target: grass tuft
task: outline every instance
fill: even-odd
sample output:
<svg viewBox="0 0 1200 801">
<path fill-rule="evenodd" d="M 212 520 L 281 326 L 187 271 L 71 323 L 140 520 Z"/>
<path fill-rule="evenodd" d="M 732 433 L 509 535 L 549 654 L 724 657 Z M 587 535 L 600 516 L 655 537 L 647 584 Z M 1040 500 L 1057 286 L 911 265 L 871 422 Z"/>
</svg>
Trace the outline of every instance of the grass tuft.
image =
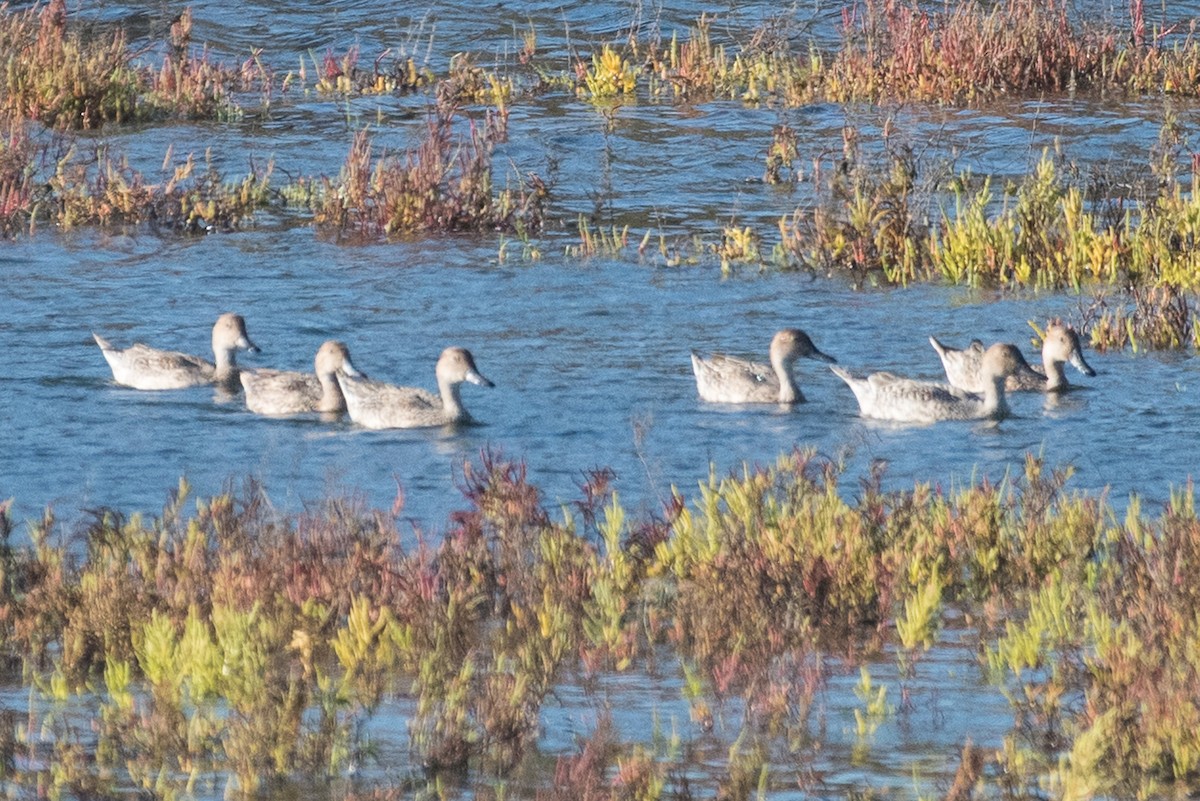
<svg viewBox="0 0 1200 801">
<path fill-rule="evenodd" d="M 118 124 L 166 117 L 211 119 L 234 116 L 237 112 L 230 93 L 258 87 L 267 98 L 273 77 L 255 57 L 234 68 L 213 63 L 205 52 L 193 52 L 191 41 L 192 12 L 185 10 L 171 27 L 163 62 L 156 68 L 138 64 L 121 27 L 109 33 L 83 33 L 71 24 L 64 0 L 53 0 L 45 5 L 16 12 L 0 6 L 0 52 L 6 53 L 7 63 L 0 92 L 5 110 L 54 129 L 94 129 L 110 123 Z"/>
<path fill-rule="evenodd" d="M 325 179 L 314 208 L 318 226 L 359 235 L 407 235 L 421 232 L 498 231 L 522 234 L 539 230 L 543 221 L 543 205 L 548 189 L 536 175 L 530 175 L 523 186 L 496 190 L 493 184 L 492 155 L 497 139 L 503 132 L 503 127 L 470 123 L 464 138 L 455 134 L 455 113 L 439 111 L 428 121 L 423 142 L 402 157 L 382 154 L 375 158 L 369 131 L 360 131 L 355 137 L 342 171 L 336 180 Z"/>
</svg>

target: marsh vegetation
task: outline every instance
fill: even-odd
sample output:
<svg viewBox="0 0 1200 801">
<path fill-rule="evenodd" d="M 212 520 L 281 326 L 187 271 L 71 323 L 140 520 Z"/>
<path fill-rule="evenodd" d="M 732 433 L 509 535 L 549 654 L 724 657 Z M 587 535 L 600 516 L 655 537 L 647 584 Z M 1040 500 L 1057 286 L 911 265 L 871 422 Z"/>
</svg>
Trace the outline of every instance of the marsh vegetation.
<svg viewBox="0 0 1200 801">
<path fill-rule="evenodd" d="M 1195 665 L 1197 598 L 1187 581 L 1200 551 L 1200 527 L 1191 486 L 1181 488 L 1161 515 L 1147 516 L 1135 502 L 1121 519 L 1105 499 L 1069 492 L 1070 472 L 1029 456 L 1023 474 L 947 492 L 925 485 L 890 493 L 867 481 L 846 501 L 838 464 L 798 451 L 771 465 L 721 477 L 649 519 L 628 518 L 603 471 L 589 477 L 575 502 L 552 516 L 521 465 L 487 453 L 460 478 L 466 502 L 439 541 L 402 549 L 392 515 L 333 498 L 292 519 L 272 513 L 254 487 L 192 504 L 184 484 L 152 520 L 98 509 L 75 537 L 65 538 L 51 515 L 31 525 L 29 547 L 13 545 L 13 520 L 2 516 L 4 659 L 31 687 L 26 722 L 8 721 L 4 769 L 9 786 L 97 798 L 133 788 L 169 797 L 322 782 L 352 774 L 386 778 L 388 797 L 418 797 L 466 769 L 472 794 L 608 798 L 740 797 L 798 786 L 819 793 L 818 763 L 830 728 L 855 731 L 852 763 L 866 762 L 883 730 L 914 724 L 938 704 L 937 690 L 921 678 L 929 651 L 951 643 L 976 654 L 976 692 L 1009 699 L 1011 720 L 976 719 L 959 758 L 954 793 L 939 784 L 951 764 L 914 777 L 919 795 L 1013 798 L 1174 795 L 1200 779 L 1200 716 Z M 627 740 L 605 722 L 625 704 L 614 682 L 628 673 L 680 684 L 688 716 L 664 722 L 661 744 Z M 541 711 L 552 695 L 579 687 L 599 724 L 547 775 L 527 773 L 537 758 Z M 384 712 L 405 722 L 405 760 L 379 763 L 366 723 Z M 861 704 L 848 719 L 827 708 L 832 680 L 858 673 Z M 688 753 L 709 738 L 728 745 L 726 759 L 693 766 Z M 362 793 L 354 780 L 335 794 Z"/>
<path fill-rule="evenodd" d="M 845 7 L 838 42 L 822 44 L 788 29 L 785 17 L 769 20 L 737 41 L 715 41 L 712 19 L 702 16 L 685 32 L 630 35 L 558 64 L 539 54 L 537 29 L 521 31 L 516 59 L 486 69 L 457 54 L 441 73 L 385 51 L 366 67 L 358 48 L 302 59 L 298 71 L 267 63 L 258 52 L 225 64 L 194 43 L 192 11 L 183 12 L 152 47 L 135 48 L 124 29 L 79 24 L 61 2 L 0 13 L 0 40 L 9 56 L 0 117 L 6 143 L 0 155 L 0 230 L 11 236 L 34 233 L 39 226 L 148 226 L 157 231 L 201 232 L 236 228 L 269 211 L 353 240 L 456 231 L 501 232 L 522 242 L 522 258 L 538 258 L 564 228 L 577 227 L 580 243 L 562 245 L 577 257 L 634 251 L 639 258 L 675 263 L 716 258 L 724 269 L 800 269 L 871 283 L 948 282 L 978 286 L 1061 288 L 1097 294 L 1094 312 L 1078 319 L 1097 347 L 1179 348 L 1195 344 L 1195 164 L 1187 162 L 1187 137 L 1174 113 L 1166 112 L 1159 142 L 1145 154 L 1148 176 L 1132 185 L 1081 173 L 1079 166 L 1047 150 L 1026 176 L 1002 181 L 917 153 L 883 133 L 882 148 L 862 148 L 863 132 L 849 126 L 840 145 L 804 164 L 793 129 L 762 113 L 772 139 L 763 156 L 762 177 L 769 185 L 808 183 L 810 199 L 781 214 L 774 229 L 728 224 L 682 236 L 642 219 L 641 229 L 597 227 L 585 217 L 556 214 L 553 178 L 532 165 L 496 164 L 496 147 L 508 144 L 508 118 L 514 103 L 535 106 L 554 94 L 573 93 L 607 115 L 629 102 L 670 108 L 730 98 L 766 110 L 820 102 L 983 104 L 994 98 L 1065 93 L 1106 97 L 1197 94 L 1200 44 L 1178 24 L 1155 28 L 1141 3 L 1130 3 L 1128 28 L 1083 19 L 1064 5 L 1009 0 L 988 8 L 965 2 L 937 9 L 874 1 Z M 165 152 L 157 174 L 135 169 L 123 153 L 78 135 L 78 131 L 181 120 L 231 121 L 274 113 L 301 97 L 350 98 L 411 93 L 423 96 L 429 121 L 419 142 L 399 152 L 376 145 L 370 124 L 357 131 L 338 175 L 300 174 L 279 182 L 268 159 L 231 178 L 211 154 Z"/>
</svg>

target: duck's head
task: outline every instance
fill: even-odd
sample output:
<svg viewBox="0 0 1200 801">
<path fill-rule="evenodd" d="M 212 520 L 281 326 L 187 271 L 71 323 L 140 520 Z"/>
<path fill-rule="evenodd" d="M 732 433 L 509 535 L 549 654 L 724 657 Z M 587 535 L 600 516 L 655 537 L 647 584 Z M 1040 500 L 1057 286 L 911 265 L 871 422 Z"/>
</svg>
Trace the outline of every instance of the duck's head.
<svg viewBox="0 0 1200 801">
<path fill-rule="evenodd" d="M 981 368 L 983 375 L 995 380 L 1001 380 L 1011 375 L 1017 374 L 1023 367 L 1028 369 L 1028 364 L 1018 348 L 1008 343 L 995 343 L 984 352 Z"/>
<path fill-rule="evenodd" d="M 478 372 L 471 354 L 467 349 L 459 347 L 449 347 L 444 350 L 439 359 L 436 368 L 436 373 L 439 383 L 457 384 L 467 382 L 487 387 L 494 387 L 493 383 Z"/>
<path fill-rule="evenodd" d="M 339 372 L 356 377 L 364 377 L 352 364 L 348 348 L 344 343 L 334 340 L 328 340 L 322 344 L 318 350 L 314 359 L 314 370 L 317 375 L 334 375 Z"/>
<path fill-rule="evenodd" d="M 773 338 L 770 348 L 771 361 L 788 364 L 801 357 L 808 358 L 828 363 L 836 363 L 836 359 L 820 351 L 805 332 L 796 328 L 787 328 L 779 331 Z"/>
<path fill-rule="evenodd" d="M 1046 330 L 1042 348 L 1043 358 L 1058 362 L 1070 362 L 1078 371 L 1087 376 L 1096 376 L 1095 372 L 1086 362 L 1083 357 L 1078 333 L 1071 327 L 1066 325 L 1059 321 L 1055 321 L 1048 326 Z"/>
<path fill-rule="evenodd" d="M 212 335 L 212 344 L 214 352 L 241 350 L 246 350 L 252 353 L 258 353 L 260 349 L 248 338 L 244 319 L 241 315 L 233 313 L 225 313 L 218 318 L 213 328 Z"/>
</svg>

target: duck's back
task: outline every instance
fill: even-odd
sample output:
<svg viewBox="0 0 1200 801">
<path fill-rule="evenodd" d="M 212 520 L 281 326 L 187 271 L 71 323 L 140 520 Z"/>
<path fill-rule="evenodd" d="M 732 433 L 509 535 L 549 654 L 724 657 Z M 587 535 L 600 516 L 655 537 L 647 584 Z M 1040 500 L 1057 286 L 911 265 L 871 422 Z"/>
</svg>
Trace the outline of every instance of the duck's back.
<svg viewBox="0 0 1200 801">
<path fill-rule="evenodd" d="M 215 375 L 215 365 L 199 357 L 179 352 L 159 350 L 139 343 L 123 350 L 115 348 L 109 342 L 98 335 L 94 335 L 117 383 L 141 390 L 159 390 L 184 388 L 212 383 Z"/>
<path fill-rule="evenodd" d="M 698 393 L 704 401 L 722 403 L 735 403 L 776 402 L 779 397 L 779 386 L 771 368 L 767 365 L 736 357 L 719 354 L 714 354 L 706 358 L 693 351 L 692 362 Z"/>
<path fill-rule="evenodd" d="M 317 411 L 322 395 L 322 389 L 315 375 L 291 371 L 259 369 L 241 371 L 240 378 L 248 408 L 255 413 L 269 415 L 291 415 Z"/>
<path fill-rule="evenodd" d="M 864 377 L 856 377 L 841 368 L 833 367 L 834 372 L 846 382 L 855 395 L 862 415 L 878 419 L 905 422 L 929 422 L 952 419 L 970 419 L 978 416 L 983 403 L 977 396 L 948 385 L 905 378 L 889 372 L 877 372 Z"/>
<path fill-rule="evenodd" d="M 978 416 L 981 405 L 981 398 L 949 385 L 903 378 L 888 373 L 872 375 L 870 379 L 876 390 L 876 402 L 872 416 L 893 420 L 923 422 L 952 419 L 969 419 Z"/>
<path fill-rule="evenodd" d="M 967 348 L 961 350 L 944 346 L 931 336 L 930 341 L 940 356 L 948 382 L 954 387 L 973 393 L 980 393 L 984 391 L 985 380 L 982 366 L 985 349 L 980 340 L 973 340 Z M 1006 378 L 1005 387 L 1006 391 L 1044 391 L 1047 386 L 1047 378 L 1045 374 L 1022 359 L 1015 373 Z"/>
<path fill-rule="evenodd" d="M 440 397 L 420 388 L 402 387 L 375 380 L 338 376 L 346 402 L 347 412 L 353 422 L 368 428 L 410 428 L 441 425 L 458 421 L 446 412 Z"/>
<path fill-rule="evenodd" d="M 973 340 L 965 350 L 942 345 L 936 338 L 931 336 L 929 340 L 940 358 L 948 382 L 952 385 L 968 391 L 977 391 L 983 386 L 980 371 L 984 348 L 983 343 L 977 339 Z"/>
</svg>

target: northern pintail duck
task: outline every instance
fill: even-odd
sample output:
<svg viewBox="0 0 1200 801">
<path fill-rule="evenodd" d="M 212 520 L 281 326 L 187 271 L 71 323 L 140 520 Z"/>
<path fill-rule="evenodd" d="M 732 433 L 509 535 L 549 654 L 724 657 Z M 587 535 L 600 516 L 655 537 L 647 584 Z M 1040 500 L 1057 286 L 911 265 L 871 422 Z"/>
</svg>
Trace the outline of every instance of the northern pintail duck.
<svg viewBox="0 0 1200 801">
<path fill-rule="evenodd" d="M 906 379 L 887 372 L 874 373 L 865 377 L 856 377 L 836 366 L 830 368 L 846 382 L 854 393 L 863 416 L 903 422 L 926 423 L 943 420 L 996 419 L 1008 415 L 1004 380 L 1018 369 L 1023 360 L 1018 349 L 1013 345 L 998 343 L 988 348 L 982 357 L 980 371 L 984 379 L 983 394 L 976 394 L 939 383 Z"/>
<path fill-rule="evenodd" d="M 97 334 L 93 335 L 111 369 L 115 382 L 140 390 L 164 390 L 214 384 L 236 389 L 238 372 L 235 353 L 240 349 L 255 353 L 260 351 L 248 338 L 244 320 L 239 314 L 225 313 L 218 318 L 212 330 L 212 346 L 215 364 L 197 356 L 152 348 L 140 343 L 123 350 L 115 348 L 110 342 Z"/>
<path fill-rule="evenodd" d="M 429 427 L 449 424 L 471 422 L 471 417 L 461 403 L 460 388 L 464 381 L 491 388 L 493 383 L 477 372 L 471 353 L 462 347 L 450 347 L 443 351 L 436 365 L 436 375 L 440 394 L 436 395 L 423 389 L 397 386 L 340 373 L 337 377 L 345 397 L 348 415 L 357 424 L 371 429 Z"/>
<path fill-rule="evenodd" d="M 722 354 L 714 354 L 705 359 L 693 350 L 691 357 L 699 396 L 706 401 L 720 403 L 775 403 L 788 404 L 805 402 L 805 398 L 797 386 L 792 372 L 794 362 L 801 357 L 832 363 L 836 360 L 815 347 L 809 336 L 799 329 L 789 328 L 780 331 L 773 337 L 769 351 L 769 365 Z"/>
<path fill-rule="evenodd" d="M 1075 330 L 1059 321 L 1054 321 L 1047 328 L 1043 339 L 1042 352 L 1043 372 L 1031 367 L 1023 358 L 1017 371 L 1006 380 L 1006 391 L 1034 391 L 1053 392 L 1066 390 L 1069 386 L 1063 366 L 1068 361 L 1083 374 L 1090 377 L 1096 374 L 1083 358 L 1079 336 Z M 968 348 L 960 350 L 944 346 L 931 336 L 930 343 L 940 356 L 947 378 L 952 385 L 977 394 L 985 389 L 981 370 L 984 348 L 978 340 L 974 340 Z"/>
<path fill-rule="evenodd" d="M 240 379 L 247 406 L 253 412 L 266 415 L 292 415 L 313 412 L 333 414 L 344 412 L 346 408 L 345 400 L 336 376 L 339 372 L 350 376 L 364 377 L 353 365 L 346 345 L 339 341 L 329 340 L 321 345 L 314 358 L 314 373 L 261 369 L 240 371 Z"/>
</svg>

